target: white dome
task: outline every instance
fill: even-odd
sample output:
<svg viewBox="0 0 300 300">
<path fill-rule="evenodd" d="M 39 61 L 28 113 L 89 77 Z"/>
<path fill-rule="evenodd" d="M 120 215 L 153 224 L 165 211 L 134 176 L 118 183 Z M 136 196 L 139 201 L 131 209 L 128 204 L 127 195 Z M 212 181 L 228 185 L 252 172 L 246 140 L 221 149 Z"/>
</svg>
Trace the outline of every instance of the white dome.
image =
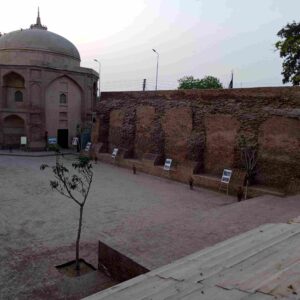
<svg viewBox="0 0 300 300">
<path fill-rule="evenodd" d="M 0 52 L 27 50 L 34 51 L 44 52 L 62 55 L 67 56 L 80 62 L 80 55 L 76 47 L 69 41 L 63 37 L 59 35 L 49 31 L 41 29 L 37 29 L 33 28 L 33 29 L 20 30 L 8 33 L 0 37 Z"/>
</svg>

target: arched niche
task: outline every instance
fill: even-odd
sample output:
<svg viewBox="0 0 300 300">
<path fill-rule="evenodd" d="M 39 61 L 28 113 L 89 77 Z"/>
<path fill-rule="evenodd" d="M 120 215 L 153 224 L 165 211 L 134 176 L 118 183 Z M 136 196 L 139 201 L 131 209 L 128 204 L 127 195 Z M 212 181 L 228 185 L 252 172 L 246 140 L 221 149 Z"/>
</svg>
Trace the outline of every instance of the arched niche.
<svg viewBox="0 0 300 300">
<path fill-rule="evenodd" d="M 109 151 L 111 152 L 113 148 L 118 147 L 123 144 L 122 143 L 123 128 L 124 116 L 124 111 L 121 109 L 115 109 L 110 112 L 109 119 L 109 132 L 108 137 L 109 147 Z"/>
<path fill-rule="evenodd" d="M 142 158 L 143 154 L 148 152 L 151 153 L 155 153 L 155 150 L 158 148 L 156 144 L 159 142 L 154 138 L 155 132 L 155 118 L 156 116 L 155 111 L 155 107 L 147 105 L 139 105 L 136 110 L 136 122 L 135 145 L 135 154 L 138 158 Z"/>
<path fill-rule="evenodd" d="M 3 76 L 3 86 L 5 87 L 22 88 L 20 89 L 25 88 L 25 79 L 19 74 L 15 72 L 10 72 Z"/>
<path fill-rule="evenodd" d="M 189 139 L 191 135 L 193 126 L 192 111 L 190 107 L 175 107 L 167 110 L 161 120 L 162 126 L 164 133 L 165 141 L 164 150 L 166 156 L 176 160 L 176 161 L 181 162 L 186 161 L 187 157 L 189 145 L 188 146 Z"/>
<path fill-rule="evenodd" d="M 261 125 L 259 129 L 258 141 L 259 147 L 259 157 L 257 179 L 262 184 L 285 188 L 287 187 L 292 178 L 300 178 L 300 120 L 279 116 L 272 116 L 264 122 Z"/>
<path fill-rule="evenodd" d="M 240 123 L 235 117 L 231 115 L 221 114 L 210 114 L 205 116 L 204 120 L 206 136 L 205 159 L 205 172 L 220 175 L 224 168 L 232 168 L 234 164 L 234 156 L 235 142 L 238 131 L 240 127 Z"/>
<path fill-rule="evenodd" d="M 26 136 L 25 121 L 19 116 L 14 114 L 8 116 L 4 118 L 2 123 L 3 125 L 3 130 L 2 128 L 3 134 L 3 143 L 5 147 L 19 147 L 20 145 L 20 140 L 21 136 Z"/>
<path fill-rule="evenodd" d="M 9 72 L 3 76 L 3 106 L 6 108 L 16 108 L 23 107 L 25 104 L 25 81 L 24 77 L 19 74 L 15 72 Z"/>
</svg>

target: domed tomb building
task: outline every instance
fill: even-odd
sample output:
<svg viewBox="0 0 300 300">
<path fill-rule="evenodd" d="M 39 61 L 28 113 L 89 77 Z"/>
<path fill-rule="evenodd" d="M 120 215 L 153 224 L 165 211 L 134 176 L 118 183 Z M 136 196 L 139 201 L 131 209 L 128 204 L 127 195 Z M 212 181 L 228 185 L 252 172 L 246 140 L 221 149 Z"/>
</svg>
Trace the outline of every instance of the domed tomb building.
<svg viewBox="0 0 300 300">
<path fill-rule="evenodd" d="M 31 149 L 44 149 L 46 142 L 46 137 L 56 137 L 59 145 L 66 148 L 71 145 L 72 139 L 77 135 L 79 128 L 87 130 L 92 124 L 92 113 L 95 106 L 97 90 L 98 73 L 91 69 L 80 67 L 80 55 L 76 47 L 69 41 L 63 37 L 47 30 L 41 23 L 40 17 L 38 12 L 37 22 L 28 29 L 16 31 L 0 36 L 0 148 L 19 147 L 22 135 L 27 137 L 27 146 Z"/>
</svg>

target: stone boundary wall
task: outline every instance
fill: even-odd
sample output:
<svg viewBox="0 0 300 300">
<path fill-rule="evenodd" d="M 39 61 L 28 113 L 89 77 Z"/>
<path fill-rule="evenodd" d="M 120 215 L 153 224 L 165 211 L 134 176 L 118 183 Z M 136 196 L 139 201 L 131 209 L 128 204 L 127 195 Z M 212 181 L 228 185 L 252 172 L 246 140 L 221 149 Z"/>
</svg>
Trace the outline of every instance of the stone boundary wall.
<svg viewBox="0 0 300 300">
<path fill-rule="evenodd" d="M 197 162 L 197 172 L 219 176 L 224 168 L 244 168 L 241 159 L 241 139 L 245 140 L 247 144 L 256 147 L 259 156 L 255 181 L 260 184 L 282 188 L 300 179 L 300 87 L 277 87 L 275 88 L 261 88 L 210 90 L 186 90 L 135 92 L 102 92 L 100 101 L 97 106 L 97 119 L 93 129 L 93 143 L 102 143 L 102 152 L 111 152 L 114 147 L 125 149 L 128 157 L 141 159 L 145 153 L 152 153 L 164 158 L 172 158 L 175 164 L 182 165 Z"/>
</svg>

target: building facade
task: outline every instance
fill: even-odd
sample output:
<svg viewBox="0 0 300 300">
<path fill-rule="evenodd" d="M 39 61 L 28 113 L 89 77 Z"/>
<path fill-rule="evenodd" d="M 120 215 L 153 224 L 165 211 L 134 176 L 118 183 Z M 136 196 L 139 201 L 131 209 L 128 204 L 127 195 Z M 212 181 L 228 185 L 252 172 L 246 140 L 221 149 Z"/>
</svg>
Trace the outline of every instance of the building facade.
<svg viewBox="0 0 300 300">
<path fill-rule="evenodd" d="M 66 148 L 71 145 L 72 138 L 92 126 L 92 115 L 96 102 L 98 73 L 91 69 L 80 67 L 80 54 L 74 45 L 63 37 L 49 31 L 41 24 L 39 13 L 35 24 L 31 25 L 29 29 L 23 29 L 0 36 L 0 148 L 20 147 L 21 137 L 26 137 L 27 145 L 30 149 L 41 149 L 45 147 L 47 137 L 56 137 L 59 145 Z"/>
</svg>

